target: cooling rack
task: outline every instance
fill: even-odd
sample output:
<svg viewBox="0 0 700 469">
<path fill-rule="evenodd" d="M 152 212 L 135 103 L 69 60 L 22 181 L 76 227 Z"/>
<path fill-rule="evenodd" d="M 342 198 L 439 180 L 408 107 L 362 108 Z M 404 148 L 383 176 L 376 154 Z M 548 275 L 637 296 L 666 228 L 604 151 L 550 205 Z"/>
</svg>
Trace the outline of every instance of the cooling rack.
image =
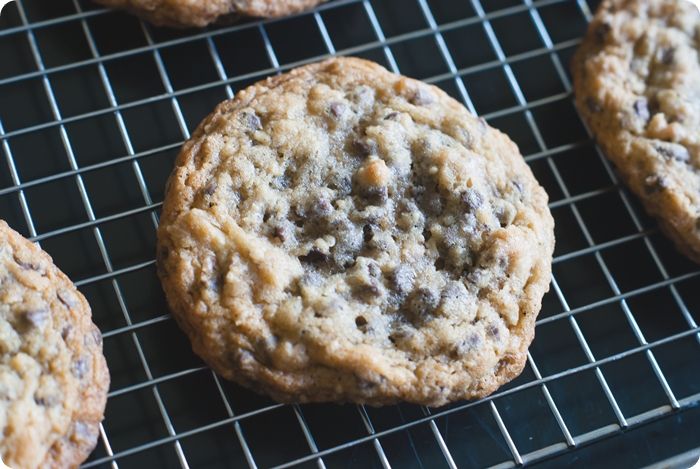
<svg viewBox="0 0 700 469">
<path fill-rule="evenodd" d="M 83 0 L 20 0 L 5 7 L 0 20 L 0 218 L 47 250 L 89 299 L 101 331 L 113 381 L 97 448 L 83 467 L 487 467 L 589 465 L 636 467 L 660 463 L 665 467 L 689 465 L 700 447 L 700 294 L 700 269 L 677 254 L 626 190 L 594 144 L 573 107 L 568 64 L 596 4 L 582 0 L 335 0 L 307 13 L 276 21 L 250 20 L 186 32 L 155 28 L 126 15 L 105 10 Z M 410 405 L 377 408 L 347 405 L 280 405 L 221 379 L 198 361 L 169 315 L 154 270 L 155 233 L 165 182 L 182 141 L 217 103 L 259 79 L 336 53 L 371 58 L 392 70 L 436 84 L 514 139 L 550 197 L 557 238 L 551 289 L 545 298 L 524 374 L 486 399 L 433 409 Z"/>
</svg>

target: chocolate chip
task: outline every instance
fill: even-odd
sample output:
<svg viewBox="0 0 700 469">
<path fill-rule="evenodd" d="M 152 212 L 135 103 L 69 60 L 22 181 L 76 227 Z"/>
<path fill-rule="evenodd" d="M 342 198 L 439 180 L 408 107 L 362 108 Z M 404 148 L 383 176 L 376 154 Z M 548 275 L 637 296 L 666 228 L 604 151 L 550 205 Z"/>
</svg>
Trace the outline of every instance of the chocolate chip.
<svg viewBox="0 0 700 469">
<path fill-rule="evenodd" d="M 591 112 L 595 113 L 599 113 L 603 110 L 601 106 L 594 98 L 590 96 L 586 98 L 585 102 L 587 107 Z"/>
<path fill-rule="evenodd" d="M 242 117 L 243 123 L 248 129 L 253 130 L 258 130 L 262 129 L 261 119 L 255 114 L 250 112 L 245 112 Z"/>
<path fill-rule="evenodd" d="M 103 342 L 103 337 L 101 332 L 97 327 L 93 327 L 92 334 L 91 333 L 92 339 L 94 344 L 98 346 L 102 346 Z"/>
<path fill-rule="evenodd" d="M 50 310 L 41 308 L 43 309 L 28 310 L 24 314 L 24 319 L 28 326 L 38 328 L 42 327 L 50 318 Z"/>
<path fill-rule="evenodd" d="M 379 187 L 368 187 L 363 189 L 361 193 L 362 197 L 366 199 L 369 204 L 374 205 L 384 205 L 388 198 L 388 189 L 384 185 Z"/>
<path fill-rule="evenodd" d="M 224 284 L 224 274 L 213 272 L 217 275 L 213 275 L 206 280 L 202 281 L 204 288 L 210 292 L 215 295 L 219 294 Z"/>
<path fill-rule="evenodd" d="M 367 267 L 369 276 L 375 278 L 379 278 L 381 274 L 381 269 L 378 264 L 378 263 L 372 260 L 373 261 L 368 262 Z"/>
<path fill-rule="evenodd" d="M 89 371 L 89 362 L 85 358 L 81 358 L 73 363 L 71 370 L 73 375 L 79 379 L 82 379 Z"/>
<path fill-rule="evenodd" d="M 344 196 L 350 194 L 352 190 L 352 183 L 350 177 L 342 177 L 330 184 L 330 188 L 336 190 L 339 196 Z"/>
<path fill-rule="evenodd" d="M 647 101 L 644 97 L 634 102 L 633 107 L 635 114 L 639 117 L 645 122 L 649 120 L 650 114 Z"/>
<path fill-rule="evenodd" d="M 355 319 L 355 323 L 358 328 L 360 328 L 366 326 L 368 322 L 364 316 L 357 316 Z"/>
<path fill-rule="evenodd" d="M 481 338 L 477 333 L 473 333 L 465 339 L 459 342 L 453 350 L 451 354 L 454 358 L 464 357 L 469 352 L 478 348 L 481 342 Z"/>
<path fill-rule="evenodd" d="M 673 144 L 670 143 L 665 145 L 657 145 L 656 150 L 663 156 L 668 159 L 673 159 L 680 162 L 689 162 L 690 158 L 689 151 L 683 145 Z"/>
<path fill-rule="evenodd" d="M 391 277 L 392 288 L 402 295 L 407 294 L 412 288 L 415 277 L 415 273 L 412 268 L 406 265 L 399 265 L 394 271 Z"/>
<path fill-rule="evenodd" d="M 414 324 L 424 322 L 433 312 L 439 303 L 439 298 L 432 290 L 425 288 L 417 288 L 410 296 L 405 305 L 406 306 L 409 320 Z"/>
<path fill-rule="evenodd" d="M 271 185 L 275 188 L 279 190 L 281 189 L 285 189 L 289 187 L 291 182 L 289 177 L 285 175 L 286 176 L 280 176 L 273 179 Z"/>
<path fill-rule="evenodd" d="M 663 176 L 655 175 L 650 175 L 645 178 L 644 183 L 644 187 L 646 194 L 651 195 L 662 191 L 668 187 L 668 184 L 666 180 Z"/>
<path fill-rule="evenodd" d="M 376 388 L 377 384 L 371 381 L 369 381 L 356 377 L 358 387 L 364 391 L 368 391 L 374 388 Z"/>
<path fill-rule="evenodd" d="M 392 325 L 394 329 L 388 337 L 391 342 L 395 344 L 398 342 L 409 339 L 415 335 L 415 329 L 410 326 L 406 323 L 404 318 L 399 316 L 393 325 Z"/>
<path fill-rule="evenodd" d="M 466 206 L 467 211 L 472 212 L 478 209 L 483 203 L 483 199 L 481 195 L 477 190 L 473 189 L 468 189 L 460 196 L 462 203 Z"/>
<path fill-rule="evenodd" d="M 323 253 L 316 248 L 312 248 L 308 254 L 299 257 L 300 261 L 307 263 L 316 264 L 326 264 L 329 260 L 328 255 Z"/>
<path fill-rule="evenodd" d="M 64 304 L 69 309 L 75 308 L 78 304 L 77 300 L 73 294 L 67 290 L 60 290 L 57 292 L 57 296 L 60 302 Z"/>
<path fill-rule="evenodd" d="M 69 337 L 72 330 L 72 326 L 69 324 L 65 324 L 67 325 L 64 325 L 61 331 L 61 336 L 64 341 L 66 341 Z"/>
<path fill-rule="evenodd" d="M 468 345 L 472 348 L 476 348 L 480 343 L 481 341 L 481 337 L 477 334 L 472 334 L 466 341 Z"/>
<path fill-rule="evenodd" d="M 390 113 L 383 118 L 386 120 L 390 120 L 394 121 L 397 120 L 399 113 L 397 112 L 392 112 Z"/>
<path fill-rule="evenodd" d="M 676 49 L 673 47 L 668 47 L 670 48 L 665 48 L 661 53 L 661 63 L 665 65 L 670 65 L 674 63 L 675 59 Z"/>
<path fill-rule="evenodd" d="M 355 150 L 360 156 L 365 157 L 370 155 L 373 151 L 373 146 L 365 140 L 355 140 L 353 143 Z"/>
<path fill-rule="evenodd" d="M 43 396 L 39 396 L 35 395 L 34 400 L 37 405 L 44 407 L 51 407 L 55 406 L 59 404 L 60 400 L 57 396 L 53 395 Z"/>
<path fill-rule="evenodd" d="M 596 40 L 600 43 L 604 43 L 606 40 L 609 34 L 612 29 L 611 25 L 607 23 L 602 23 L 598 25 L 594 28 L 594 33 Z"/>
<path fill-rule="evenodd" d="M 414 91 L 409 99 L 411 103 L 418 106 L 422 106 L 429 105 L 435 101 L 435 96 L 428 90 L 424 87 L 420 86 Z"/>
<path fill-rule="evenodd" d="M 287 234 L 285 228 L 279 225 L 274 227 L 273 232 L 273 236 L 283 242 L 287 240 Z"/>
<path fill-rule="evenodd" d="M 28 270 L 39 271 L 40 269 L 40 265 L 32 262 L 26 262 L 16 256 L 14 256 L 14 260 L 16 264 L 17 264 L 24 270 Z"/>
<path fill-rule="evenodd" d="M 381 292 L 378 284 L 374 280 L 373 282 L 359 286 L 356 290 L 362 295 L 367 296 L 376 297 L 380 296 Z"/>
<path fill-rule="evenodd" d="M 368 223 L 375 226 L 379 222 L 379 218 L 381 218 L 375 213 L 365 213 L 367 212 L 359 214 L 361 219 L 359 220 L 363 220 L 366 223 Z"/>
<path fill-rule="evenodd" d="M 218 186 L 216 182 L 210 182 L 212 183 L 208 184 L 204 190 L 204 194 L 208 196 L 211 196 L 216 190 Z"/>
<path fill-rule="evenodd" d="M 342 116 L 345 111 L 346 107 L 345 104 L 338 102 L 332 102 L 329 107 L 330 113 L 336 118 L 338 118 Z"/>
<path fill-rule="evenodd" d="M 443 209 L 443 199 L 441 195 L 437 192 L 430 191 L 426 191 L 423 195 L 421 199 L 421 204 L 426 212 L 432 215 L 437 215 L 441 213 Z"/>
<path fill-rule="evenodd" d="M 487 334 L 492 337 L 498 338 L 499 336 L 499 328 L 494 324 L 492 324 L 488 326 L 487 325 L 486 330 Z"/>
<path fill-rule="evenodd" d="M 374 237 L 374 230 L 372 226 L 372 225 L 367 224 L 363 226 L 363 241 L 366 243 L 371 241 Z"/>
</svg>

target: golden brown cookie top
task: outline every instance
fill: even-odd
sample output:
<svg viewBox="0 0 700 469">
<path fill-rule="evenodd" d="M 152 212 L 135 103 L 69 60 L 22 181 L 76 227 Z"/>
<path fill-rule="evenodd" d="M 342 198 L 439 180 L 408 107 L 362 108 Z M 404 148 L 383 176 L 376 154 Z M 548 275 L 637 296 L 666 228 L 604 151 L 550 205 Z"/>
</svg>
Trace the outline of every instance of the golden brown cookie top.
<svg viewBox="0 0 700 469">
<path fill-rule="evenodd" d="M 92 322 L 89 305 L 68 278 L 54 266 L 50 257 L 36 246 L 9 228 L 5 222 L 0 220 L 0 431 L 0 453 L 4 462 L 14 468 L 61 467 L 75 467 L 85 459 L 95 445 L 105 406 L 109 377 L 102 351 L 101 333 Z"/>
<path fill-rule="evenodd" d="M 692 3 L 684 0 L 609 0 L 602 3 L 573 62 L 577 106 L 607 154 L 616 164 L 625 180 L 683 252 L 700 263 L 700 64 L 698 57 L 700 46 L 700 12 Z"/>
<path fill-rule="evenodd" d="M 200 126 L 185 145 L 169 182 L 159 233 L 159 273 L 175 316 L 193 341 L 194 349 L 223 375 L 265 391 L 282 400 L 309 401 L 338 400 L 380 404 L 400 400 L 436 405 L 453 400 L 484 395 L 521 372 L 542 296 L 548 288 L 554 229 L 545 192 L 537 183 L 514 143 L 435 87 L 391 73 L 374 63 L 352 58 L 335 58 L 271 78 L 240 92 L 233 100 L 222 103 Z"/>
</svg>

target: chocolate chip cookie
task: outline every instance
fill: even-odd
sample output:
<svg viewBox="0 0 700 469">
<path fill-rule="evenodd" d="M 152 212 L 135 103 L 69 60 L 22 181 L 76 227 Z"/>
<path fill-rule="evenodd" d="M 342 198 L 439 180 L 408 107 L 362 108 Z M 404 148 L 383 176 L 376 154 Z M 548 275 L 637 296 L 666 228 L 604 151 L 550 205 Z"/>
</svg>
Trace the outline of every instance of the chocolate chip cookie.
<svg viewBox="0 0 700 469">
<path fill-rule="evenodd" d="M 377 405 L 401 401 L 432 405 L 487 395 L 522 372 L 542 297 L 549 286 L 554 237 L 547 197 L 519 153 L 517 146 L 505 135 L 487 125 L 438 88 L 390 72 L 372 62 L 351 58 L 334 58 L 259 82 L 219 105 L 184 146 L 169 181 L 158 237 L 158 271 L 173 314 L 192 342 L 193 349 L 221 375 L 281 401 L 347 401 Z"/>
<path fill-rule="evenodd" d="M 0 220 L 0 433 L 0 454 L 4 463 L 13 468 L 62 468 L 77 467 L 89 454 L 96 443 L 106 401 L 109 376 L 102 350 L 101 333 L 92 322 L 89 305 L 68 278 L 54 266 L 50 257 L 39 248 L 22 237 Z"/>
<path fill-rule="evenodd" d="M 203 27 L 222 17 L 237 15 L 257 17 L 279 17 L 297 13 L 321 3 L 326 0 L 95 0 L 96 2 L 112 8 L 125 9 L 159 26 L 184 27 Z"/>
<path fill-rule="evenodd" d="M 657 218 L 662 229 L 675 243 L 680 251 L 696 262 L 700 262 L 700 61 L 700 12 L 692 3 L 684 0 L 607 0 L 602 3 L 572 63 L 577 106 L 607 156 L 614 162 L 627 185 L 641 200 L 649 213 Z"/>
</svg>

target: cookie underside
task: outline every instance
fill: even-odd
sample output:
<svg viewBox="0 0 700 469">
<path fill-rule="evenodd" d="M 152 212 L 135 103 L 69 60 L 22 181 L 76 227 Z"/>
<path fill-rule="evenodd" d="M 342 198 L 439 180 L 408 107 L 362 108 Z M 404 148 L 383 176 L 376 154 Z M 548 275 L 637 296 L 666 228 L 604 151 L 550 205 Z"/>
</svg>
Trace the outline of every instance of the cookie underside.
<svg viewBox="0 0 700 469">
<path fill-rule="evenodd" d="M 547 196 L 508 137 L 491 128 L 437 88 L 390 73 L 376 64 L 358 59 L 338 58 L 300 68 L 250 87 L 214 110 L 185 145 L 169 181 L 158 238 L 158 269 L 170 306 L 197 351 L 219 374 L 284 401 L 345 401 L 382 404 L 401 400 L 430 405 L 486 395 L 521 372 L 543 294 L 548 289 L 553 245 L 553 222 L 547 207 Z"/>
</svg>

